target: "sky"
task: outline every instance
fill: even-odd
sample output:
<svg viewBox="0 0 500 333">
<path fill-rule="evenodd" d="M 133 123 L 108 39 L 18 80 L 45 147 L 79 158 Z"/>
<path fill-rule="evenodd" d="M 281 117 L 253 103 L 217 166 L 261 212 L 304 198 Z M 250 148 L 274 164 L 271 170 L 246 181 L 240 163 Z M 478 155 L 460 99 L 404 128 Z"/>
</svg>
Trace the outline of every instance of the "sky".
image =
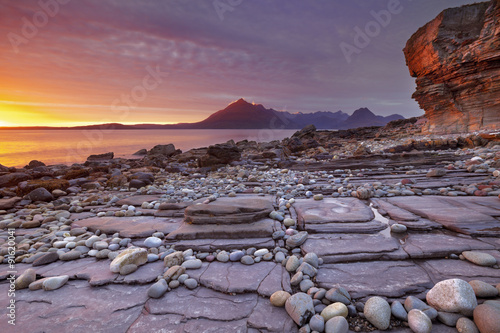
<svg viewBox="0 0 500 333">
<path fill-rule="evenodd" d="M 64 126 L 116 122 L 127 124 L 197 122 L 240 98 L 279 110 L 294 112 L 335 111 L 341 110 L 350 114 L 361 107 L 367 107 L 377 114 L 386 116 L 395 113 L 410 117 L 424 114 L 411 96 L 415 89 L 415 79 L 410 77 L 402 50 L 413 33 L 445 9 L 475 2 L 460 0 L 327 0 L 320 1 L 284 0 L 89 0 L 0 0 L 0 126 Z"/>
</svg>

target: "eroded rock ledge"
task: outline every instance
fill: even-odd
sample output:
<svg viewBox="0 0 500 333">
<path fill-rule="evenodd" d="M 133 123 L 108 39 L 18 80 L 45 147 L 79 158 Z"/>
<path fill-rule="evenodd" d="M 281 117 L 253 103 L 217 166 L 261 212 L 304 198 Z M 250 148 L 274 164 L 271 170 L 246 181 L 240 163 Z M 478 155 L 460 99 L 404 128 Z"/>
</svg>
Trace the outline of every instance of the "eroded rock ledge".
<svg viewBox="0 0 500 333">
<path fill-rule="evenodd" d="M 499 129 L 500 125 L 500 0 L 489 1 L 445 10 L 434 19 L 418 30 L 407 42 L 404 52 L 411 76 L 416 77 L 417 88 L 413 96 L 425 113 L 429 121 L 427 128 L 428 132 L 441 133 L 468 132 L 480 130 Z"/>
</svg>

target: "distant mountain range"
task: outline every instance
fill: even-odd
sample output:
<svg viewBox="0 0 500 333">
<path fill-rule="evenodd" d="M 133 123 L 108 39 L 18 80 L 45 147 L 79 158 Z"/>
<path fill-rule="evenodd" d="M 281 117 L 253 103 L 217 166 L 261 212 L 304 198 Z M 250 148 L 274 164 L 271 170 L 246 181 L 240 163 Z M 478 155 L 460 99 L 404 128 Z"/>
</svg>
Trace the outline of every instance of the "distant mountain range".
<svg viewBox="0 0 500 333">
<path fill-rule="evenodd" d="M 237 101 L 232 103 L 222 110 L 216 112 L 204 120 L 196 123 L 184 123 L 164 125 L 154 124 L 139 124 L 135 125 L 109 124 L 70 127 L 16 127 L 19 129 L 102 129 L 216 129 L 300 129 L 308 125 L 313 124 L 319 129 L 346 129 L 371 126 L 383 126 L 393 120 L 404 119 L 402 115 L 395 114 L 385 117 L 376 115 L 367 108 L 363 108 L 356 110 L 351 116 L 341 111 L 336 112 L 322 111 L 311 113 L 293 113 L 268 109 L 260 104 L 249 103 L 242 98 Z"/>
</svg>

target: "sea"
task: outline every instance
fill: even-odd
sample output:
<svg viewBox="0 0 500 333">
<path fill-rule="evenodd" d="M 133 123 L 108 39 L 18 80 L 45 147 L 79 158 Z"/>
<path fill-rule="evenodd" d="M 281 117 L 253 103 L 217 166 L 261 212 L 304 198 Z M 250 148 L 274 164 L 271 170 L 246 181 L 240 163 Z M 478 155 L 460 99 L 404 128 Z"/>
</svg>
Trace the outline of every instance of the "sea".
<svg viewBox="0 0 500 333">
<path fill-rule="evenodd" d="M 89 155 L 114 152 L 115 157 L 130 158 L 138 158 L 134 153 L 141 149 L 150 149 L 156 145 L 173 143 L 176 148 L 185 151 L 194 148 L 206 147 L 213 144 L 222 143 L 232 140 L 236 142 L 243 140 L 262 142 L 267 142 L 275 140 L 281 140 L 292 135 L 296 130 L 260 129 L 243 130 L 239 129 L 223 130 L 169 130 L 0 130 L 0 164 L 10 167 L 23 167 L 33 160 L 43 161 L 46 165 L 84 163 Z"/>
</svg>

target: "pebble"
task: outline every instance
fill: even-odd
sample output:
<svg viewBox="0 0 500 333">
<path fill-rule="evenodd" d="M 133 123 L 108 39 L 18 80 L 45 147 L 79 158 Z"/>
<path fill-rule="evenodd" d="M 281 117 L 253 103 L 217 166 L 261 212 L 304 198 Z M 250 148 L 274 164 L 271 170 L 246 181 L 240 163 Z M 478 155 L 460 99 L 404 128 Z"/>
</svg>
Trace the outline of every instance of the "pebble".
<svg viewBox="0 0 500 333">
<path fill-rule="evenodd" d="M 285 291 L 277 291 L 273 293 L 270 298 L 270 301 L 273 306 L 280 307 L 284 307 L 287 299 L 291 297 L 290 293 L 289 293 Z"/>
<path fill-rule="evenodd" d="M 180 251 L 176 251 L 166 256 L 165 255 L 164 262 L 165 267 L 170 267 L 178 265 L 181 265 L 184 259 L 183 254 L 184 253 Z"/>
<path fill-rule="evenodd" d="M 286 259 L 284 258 L 286 258 L 284 253 L 282 252 L 277 252 L 275 256 L 275 261 L 278 263 L 284 262 L 282 261 Z"/>
<path fill-rule="evenodd" d="M 180 282 L 177 280 L 173 280 L 169 282 L 168 285 L 171 289 L 174 289 L 179 287 L 180 286 Z"/>
<path fill-rule="evenodd" d="M 229 260 L 229 255 L 226 251 L 222 251 L 218 253 L 216 257 L 217 259 L 217 261 L 222 262 L 228 262 Z"/>
<path fill-rule="evenodd" d="M 401 303 L 402 302 L 396 301 L 394 301 L 391 305 L 391 312 L 394 317 L 399 320 L 406 321 L 408 320 L 408 317 L 407 312 Z"/>
<path fill-rule="evenodd" d="M 459 333 L 479 333 L 479 331 L 477 327 L 473 321 L 465 317 L 461 317 L 457 322 L 456 327 Z"/>
<path fill-rule="evenodd" d="M 484 298 L 495 297 L 499 295 L 498 289 L 491 285 L 482 281 L 478 280 L 473 280 L 468 282 L 472 287 L 476 296 L 477 297 Z"/>
<path fill-rule="evenodd" d="M 325 328 L 325 321 L 324 319 L 321 315 L 317 314 L 310 319 L 309 324 L 310 327 L 312 331 L 323 332 Z"/>
<path fill-rule="evenodd" d="M 181 283 L 183 283 L 189 278 L 188 274 L 181 274 L 178 278 L 177 280 Z"/>
<path fill-rule="evenodd" d="M 299 233 L 288 238 L 286 242 L 287 246 L 291 247 L 292 248 L 301 246 L 307 239 L 308 235 L 308 233 L 304 231 L 303 232 L 299 232 Z"/>
<path fill-rule="evenodd" d="M 202 261 L 199 259 L 191 259 L 193 260 L 188 260 L 183 262 L 181 266 L 186 268 L 187 269 L 196 269 L 201 268 L 202 264 Z"/>
<path fill-rule="evenodd" d="M 30 284 L 36 280 L 36 273 L 34 269 L 31 268 L 26 270 L 15 280 L 15 289 L 18 290 L 28 288 Z"/>
<path fill-rule="evenodd" d="M 470 316 L 477 305 L 477 300 L 472 286 L 463 280 L 459 279 L 450 279 L 439 282 L 427 293 L 426 298 L 428 304 L 437 310 L 440 311 L 456 313 L 461 313 L 466 316 Z"/>
<path fill-rule="evenodd" d="M 323 198 L 323 194 L 317 194 L 313 196 L 314 200 L 319 201 L 323 200 L 324 196 Z"/>
<path fill-rule="evenodd" d="M 107 242 L 103 241 L 98 241 L 93 244 L 93 248 L 99 251 L 105 249 L 107 249 L 109 245 Z"/>
<path fill-rule="evenodd" d="M 255 250 L 254 256 L 259 257 L 259 256 L 263 256 L 269 253 L 269 250 L 267 249 L 260 249 L 256 251 Z"/>
<path fill-rule="evenodd" d="M 68 281 L 69 280 L 69 276 L 68 275 L 64 275 L 62 276 L 50 277 L 44 280 L 43 285 L 42 283 L 42 288 L 47 291 L 50 291 L 58 289 L 65 285 Z"/>
<path fill-rule="evenodd" d="M 300 265 L 300 261 L 295 255 L 289 257 L 286 263 L 286 265 L 285 267 L 288 272 L 295 272 L 298 268 Z"/>
<path fill-rule="evenodd" d="M 134 272 L 138 269 L 138 266 L 134 264 L 127 264 L 120 268 L 119 274 L 122 275 L 126 275 L 130 274 Z"/>
<path fill-rule="evenodd" d="M 241 263 L 247 265 L 253 265 L 255 263 L 254 259 L 250 256 L 248 255 L 244 255 L 246 256 L 243 256 L 240 260 Z"/>
<path fill-rule="evenodd" d="M 493 266 L 497 264 L 497 262 L 496 258 L 489 254 L 475 251 L 466 251 L 462 252 L 462 254 L 467 260 L 477 265 L 482 266 Z"/>
<path fill-rule="evenodd" d="M 390 323 L 391 313 L 391 308 L 387 301 L 381 297 L 375 296 L 377 297 L 372 297 L 365 303 L 364 310 L 364 314 L 369 322 L 376 327 L 381 330 L 385 330 L 389 327 Z"/>
<path fill-rule="evenodd" d="M 326 322 L 332 318 L 338 316 L 347 317 L 348 315 L 348 310 L 345 304 L 339 302 L 328 305 L 321 313 L 321 316 L 324 318 L 325 322 Z"/>
<path fill-rule="evenodd" d="M 162 241 L 160 238 L 154 237 L 148 237 L 144 242 L 144 246 L 145 246 L 149 248 L 157 248 L 161 246 L 163 242 Z"/>
<path fill-rule="evenodd" d="M 454 313 L 440 312 L 438 312 L 438 314 L 437 319 L 442 323 L 446 325 L 451 327 L 455 327 L 457 322 L 463 315 Z"/>
<path fill-rule="evenodd" d="M 81 252 L 74 250 L 64 253 L 62 253 L 59 255 L 59 259 L 63 261 L 75 260 L 80 258 L 81 254 Z"/>
<path fill-rule="evenodd" d="M 184 281 L 184 285 L 189 289 L 194 289 L 198 287 L 198 283 L 195 279 L 189 278 Z"/>
<path fill-rule="evenodd" d="M 230 253 L 229 257 L 230 261 L 235 262 L 239 261 L 245 256 L 245 252 L 240 250 L 239 251 L 235 251 L 231 253 Z"/>
<path fill-rule="evenodd" d="M 300 290 L 305 293 L 311 288 L 314 287 L 314 283 L 310 280 L 302 280 L 299 285 Z"/>
<path fill-rule="evenodd" d="M 159 260 L 160 258 L 157 254 L 149 253 L 148 252 L 147 258 L 148 262 L 154 262 Z"/>
<path fill-rule="evenodd" d="M 348 333 L 349 331 L 349 324 L 346 318 L 338 316 L 333 318 L 332 318 L 326 322 L 325 327 L 325 333 Z"/>
<path fill-rule="evenodd" d="M 405 225 L 399 224 L 393 224 L 391 227 L 391 232 L 398 233 L 405 233 L 407 231 L 407 227 Z"/>
<path fill-rule="evenodd" d="M 292 319 L 297 325 L 301 326 L 305 325 L 314 314 L 315 312 L 312 298 L 308 295 L 300 292 L 295 294 L 288 298 L 285 304 L 285 308 L 287 312 Z"/>
<path fill-rule="evenodd" d="M 418 309 L 412 309 L 408 314 L 408 323 L 413 332 L 418 333 L 430 333 L 432 329 L 432 323 L 428 316 L 425 313 Z"/>
<path fill-rule="evenodd" d="M 168 285 L 166 281 L 164 279 L 160 279 L 160 280 L 153 284 L 148 290 L 148 297 L 154 298 L 156 299 L 161 297 L 166 293 L 168 289 Z"/>
<path fill-rule="evenodd" d="M 300 284 L 303 279 L 303 275 L 304 276 L 302 272 L 297 272 L 297 273 L 293 275 L 290 281 L 290 283 L 292 286 L 296 286 Z"/>
<path fill-rule="evenodd" d="M 118 244 L 110 244 L 108 247 L 109 250 L 112 251 L 117 251 L 120 247 L 120 245 Z"/>
<path fill-rule="evenodd" d="M 296 221 L 294 219 L 290 218 L 285 218 L 283 222 L 285 226 L 285 227 L 289 227 L 294 226 L 296 225 Z"/>
<path fill-rule="evenodd" d="M 325 295 L 325 298 L 332 302 L 340 302 L 348 306 L 351 302 L 351 297 L 349 293 L 346 289 L 342 287 L 337 287 L 339 288 L 333 288 L 327 291 Z"/>
<path fill-rule="evenodd" d="M 496 306 L 489 304 L 481 304 L 474 309 L 473 314 L 474 321 L 477 327 L 481 333 L 495 333 L 500 332 L 500 306 Z"/>
<path fill-rule="evenodd" d="M 312 253 L 307 253 L 304 257 L 304 262 L 308 263 L 309 264 L 313 267 L 317 269 L 319 266 L 319 261 L 318 256 L 314 253 L 310 252 Z"/>
</svg>

